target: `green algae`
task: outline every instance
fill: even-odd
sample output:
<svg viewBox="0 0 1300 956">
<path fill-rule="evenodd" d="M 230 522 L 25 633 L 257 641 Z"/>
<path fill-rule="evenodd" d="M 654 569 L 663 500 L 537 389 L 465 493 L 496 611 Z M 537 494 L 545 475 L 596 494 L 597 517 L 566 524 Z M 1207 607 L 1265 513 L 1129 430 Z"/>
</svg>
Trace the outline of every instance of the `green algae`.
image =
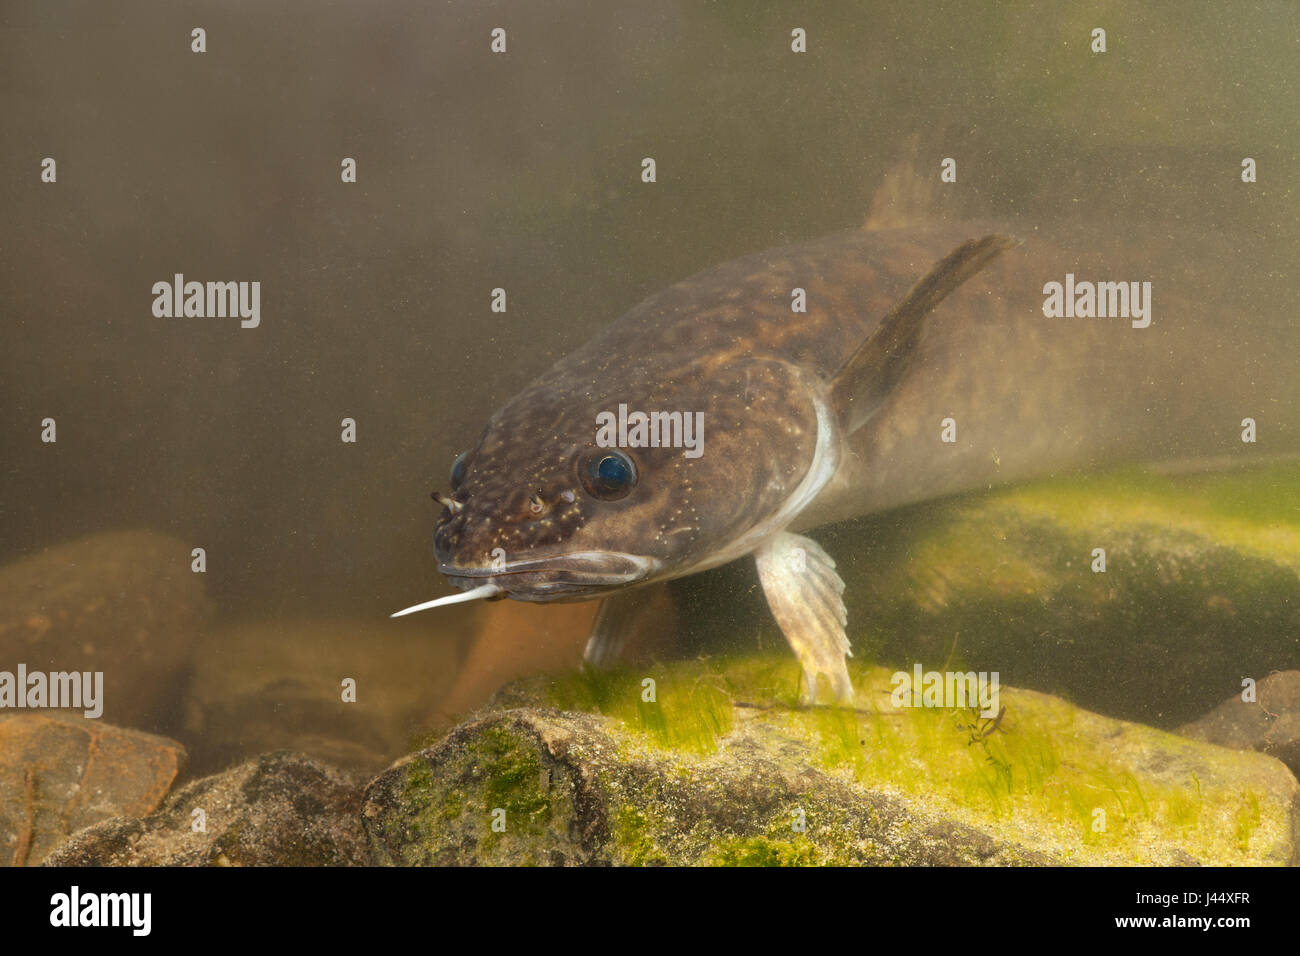
<svg viewBox="0 0 1300 956">
<path fill-rule="evenodd" d="M 1044 694 L 1001 688 L 1006 713 L 995 729 L 968 708 L 890 707 L 891 671 L 851 661 L 858 708 L 790 706 L 799 675 L 796 661 L 757 655 L 744 657 L 700 659 L 652 668 L 666 697 L 690 687 L 724 691 L 741 704 L 734 712 L 810 746 L 805 757 L 809 765 L 844 776 L 863 788 L 899 794 L 1008 842 L 1033 832 L 1035 846 L 1079 862 L 1141 863 L 1152 858 L 1152 848 L 1176 843 L 1204 862 L 1247 863 L 1250 837 L 1263 823 L 1265 802 L 1252 788 L 1222 785 L 1232 774 L 1152 773 L 1142 764 L 1143 749 L 1158 745 L 1179 749 L 1189 745 L 1179 737 L 1134 725 L 1117 725 Z M 702 705 L 707 720 L 691 710 L 700 696 L 686 693 L 654 723 L 646 720 L 635 702 L 641 679 L 628 672 L 604 679 L 601 691 L 585 697 L 604 701 L 606 713 L 653 747 L 681 754 L 684 761 L 725 747 L 738 719 L 718 720 L 716 698 Z M 799 865 L 827 860 L 787 838 L 720 834 L 711 844 L 710 860 L 727 865 Z M 617 828 L 628 861 L 660 859 L 649 811 L 627 809 Z M 580 688 L 591 686 L 592 675 L 573 675 L 553 681 L 545 688 L 551 703 L 572 704 Z M 673 728 L 677 719 L 688 721 L 688 730 Z M 1228 764 L 1238 756 L 1222 750 Z"/>
<path fill-rule="evenodd" d="M 732 697 L 726 682 L 718 679 L 716 672 L 709 671 L 688 675 L 655 664 L 640 671 L 624 669 L 602 672 L 586 669 L 554 679 L 545 690 L 549 703 L 563 710 L 580 710 L 616 718 L 629 729 L 661 748 L 699 754 L 712 753 L 716 748 L 718 738 L 731 729 Z M 654 681 L 653 688 L 647 688 L 646 680 Z"/>
<path fill-rule="evenodd" d="M 478 847 L 490 857 L 502 850 L 501 844 L 513 836 L 537 837 L 543 833 L 554 812 L 549 789 L 542 785 L 543 769 L 538 752 L 508 726 L 499 724 L 488 726 L 463 745 L 462 761 L 454 774 L 458 782 L 450 787 L 420 754 L 402 767 L 397 799 L 402 814 L 385 817 L 380 829 L 386 843 L 406 849 L 396 862 L 406 865 L 437 863 L 427 848 L 441 846 L 448 833 L 466 829 L 475 836 Z M 504 831 L 492 829 L 493 813 L 504 809 Z"/>
<path fill-rule="evenodd" d="M 542 764 L 536 749 L 505 726 L 497 723 L 484 730 L 477 751 L 482 763 L 484 811 L 489 815 L 499 809 L 505 811 L 505 831 L 488 830 L 486 840 L 489 844 L 518 828 L 529 834 L 541 833 L 551 816 L 552 807 L 548 794 L 542 790 Z"/>
<path fill-rule="evenodd" d="M 1260 795 L 1248 789 L 1207 788 L 1190 774 L 1176 781 L 1146 774 L 1139 760 L 1117 748 L 1117 740 L 1081 724 L 1099 721 L 1051 697 L 1003 688 L 1001 697 L 1008 711 L 998 730 L 972 741 L 971 726 L 962 712 L 940 708 L 866 711 L 822 707 L 806 715 L 791 711 L 782 721 L 783 730 L 815 740 L 812 762 L 829 770 L 847 771 L 862 786 L 888 788 L 919 799 L 1011 840 L 1017 829 L 1030 828 L 1067 855 L 1095 851 L 1136 863 L 1146 858 L 1146 847 L 1171 839 L 1196 846 L 1202 857 L 1236 863 L 1249 850 L 1243 835 L 1259 825 Z M 881 668 L 854 674 L 858 688 L 889 688 L 888 673 Z M 1235 828 L 1223 828 L 1224 815 L 1237 822 Z M 1235 846 L 1224 834 L 1235 833 Z"/>
<path fill-rule="evenodd" d="M 622 804 L 612 815 L 612 827 L 615 844 L 619 851 L 622 863 L 634 866 L 659 865 L 667 864 L 670 858 L 653 835 L 653 821 L 650 814 L 631 804 Z"/>
<path fill-rule="evenodd" d="M 1079 531 L 1100 527 L 1173 527 L 1300 569 L 1300 462 L 1281 462 L 1221 471 L 1170 476 L 1137 467 L 1024 485 L 990 495 L 990 502 L 1010 504 L 1027 511 L 1050 515 L 1052 520 Z"/>
<path fill-rule="evenodd" d="M 1262 812 L 1258 795 L 1249 791 L 1243 791 L 1237 808 L 1233 816 L 1233 826 L 1232 830 L 1238 849 L 1244 853 L 1249 851 L 1251 838 L 1262 822 Z"/>
<path fill-rule="evenodd" d="M 438 798 L 440 791 L 431 769 L 424 760 L 417 758 L 405 766 L 400 796 L 407 813 L 403 819 L 386 818 L 384 822 L 384 834 L 390 841 L 409 834 L 419 842 L 432 836 L 444 815 L 435 809 L 439 804 Z"/>
<path fill-rule="evenodd" d="M 825 861 L 819 847 L 806 840 L 777 840 L 762 835 L 743 838 L 721 839 L 704 861 L 705 865 L 751 867 L 781 867 L 822 865 Z"/>
</svg>

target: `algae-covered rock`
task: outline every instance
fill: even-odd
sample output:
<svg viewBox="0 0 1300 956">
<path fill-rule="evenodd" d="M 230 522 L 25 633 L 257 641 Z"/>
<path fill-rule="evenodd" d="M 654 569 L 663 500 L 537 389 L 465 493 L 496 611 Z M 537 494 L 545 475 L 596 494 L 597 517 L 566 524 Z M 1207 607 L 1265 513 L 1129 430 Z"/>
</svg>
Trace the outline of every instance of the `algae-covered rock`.
<svg viewBox="0 0 1300 956">
<path fill-rule="evenodd" d="M 893 707 L 890 671 L 857 665 L 853 670 L 859 708 L 796 708 L 798 668 L 794 661 L 769 656 L 732 661 L 695 661 L 600 677 L 588 675 L 510 685 L 495 704 L 430 748 L 402 759 L 367 787 L 363 816 L 375 861 L 390 864 L 789 864 L 1284 864 L 1297 861 L 1297 781 L 1282 764 L 1260 753 L 1236 752 L 1082 711 L 1061 700 L 1031 691 L 1000 689 L 1001 717 L 987 720 L 966 709 Z"/>
<path fill-rule="evenodd" d="M 168 798 L 160 810 L 142 819 L 118 817 L 80 831 L 46 858 L 44 866 L 242 866 L 265 865 L 288 866 L 366 865 L 369 860 L 359 818 L 361 780 L 302 754 L 282 752 L 262 755 L 228 771 L 192 782 Z"/>
<path fill-rule="evenodd" d="M 368 788 L 365 818 L 377 862 L 402 865 L 732 864 L 909 863 L 922 865 L 1039 862 L 1048 860 L 970 828 L 921 813 L 886 793 L 859 794 L 825 774 L 775 765 L 765 753 L 698 766 L 627 758 L 599 720 L 586 715 L 549 710 L 509 710 L 459 727 L 441 746 L 403 759 Z M 840 845 L 791 832 L 799 814 Z"/>
</svg>

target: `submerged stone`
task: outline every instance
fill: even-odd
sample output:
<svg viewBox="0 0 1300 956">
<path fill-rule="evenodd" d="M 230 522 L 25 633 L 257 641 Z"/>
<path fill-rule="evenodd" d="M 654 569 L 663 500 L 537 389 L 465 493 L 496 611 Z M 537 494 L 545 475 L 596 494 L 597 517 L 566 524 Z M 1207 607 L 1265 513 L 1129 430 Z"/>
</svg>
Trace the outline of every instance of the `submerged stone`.
<svg viewBox="0 0 1300 956">
<path fill-rule="evenodd" d="M 0 865 L 35 865 L 75 831 L 113 817 L 140 817 L 156 809 L 185 764 L 186 752 L 179 743 L 162 737 L 62 715 L 0 713 Z"/>
<path fill-rule="evenodd" d="M 166 536 L 142 531 L 102 533 L 50 548 L 0 568 L 0 669 L 12 671 L 21 663 L 30 671 L 103 673 L 103 719 L 113 724 L 172 734 L 193 649 L 205 630 L 210 609 L 201 575 L 191 572 L 190 545 Z"/>
<path fill-rule="evenodd" d="M 363 816 L 375 862 L 398 865 L 530 864 L 729 865 L 1286 864 L 1296 862 L 1298 784 L 1285 766 L 1265 755 L 1230 750 L 1090 713 L 1048 695 L 1001 687 L 1001 719 L 985 720 L 968 709 L 892 708 L 888 669 L 854 667 L 858 709 L 796 708 L 798 664 L 766 657 L 726 661 L 695 661 L 600 677 L 578 676 L 511 685 L 491 707 L 428 748 L 404 758 L 367 786 Z M 648 701 L 645 679 L 655 681 Z"/>
<path fill-rule="evenodd" d="M 395 628 L 386 620 L 299 620 L 235 623 L 211 634 L 212 653 L 198 656 L 188 692 L 184 726 L 195 773 L 212 773 L 259 753 L 286 750 L 307 754 L 339 768 L 370 774 L 380 771 L 408 749 L 408 738 L 419 732 L 428 713 L 446 693 L 457 665 L 458 647 L 452 635 L 435 629 Z"/>
<path fill-rule="evenodd" d="M 369 860 L 359 818 L 361 780 L 304 755 L 282 752 L 262 755 L 225 772 L 194 781 L 174 793 L 158 811 L 142 819 L 115 818 L 76 833 L 44 861 L 49 866 L 316 866 L 365 865 Z"/>
<path fill-rule="evenodd" d="M 1234 695 L 1206 716 L 1181 728 L 1179 733 L 1232 748 L 1257 750 L 1275 757 L 1289 766 L 1295 774 L 1300 775 L 1300 671 L 1292 670 L 1271 674 L 1259 681 L 1254 690 L 1253 699 L 1244 699 L 1242 694 Z"/>
</svg>

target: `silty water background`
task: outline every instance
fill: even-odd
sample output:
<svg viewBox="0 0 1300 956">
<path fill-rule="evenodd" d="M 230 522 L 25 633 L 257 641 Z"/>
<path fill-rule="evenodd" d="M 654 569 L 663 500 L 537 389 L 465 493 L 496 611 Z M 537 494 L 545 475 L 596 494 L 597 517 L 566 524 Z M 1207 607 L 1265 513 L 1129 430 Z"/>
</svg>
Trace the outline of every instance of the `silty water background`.
<svg viewBox="0 0 1300 956">
<path fill-rule="evenodd" d="M 16 562 L 48 548 L 131 528 L 165 536 L 183 578 L 194 546 L 206 549 L 205 610 L 173 621 L 138 610 L 101 621 L 93 659 L 132 685 L 135 633 L 182 648 L 145 677 L 147 705 L 129 712 L 110 698 L 105 718 L 181 736 L 202 770 L 311 733 L 348 740 L 319 746 L 340 761 L 384 762 L 441 707 L 486 612 L 460 607 L 389 625 L 387 613 L 440 591 L 430 547 L 436 512 L 428 497 L 495 408 L 546 367 L 645 296 L 705 267 L 745 253 L 860 225 L 888 171 L 903 162 L 934 176 L 943 157 L 957 158 L 959 179 L 930 198 L 934 219 L 998 218 L 1080 242 L 1162 242 L 1207 291 L 1232 341 L 1252 343 L 1253 366 L 1224 365 L 1224 382 L 1259 376 L 1262 399 L 1296 400 L 1275 390 L 1295 366 L 1298 10 L 1286 2 L 1230 10 L 1206 5 L 631 3 L 134 4 L 125 10 L 89 3 L 8 3 L 0 16 L 0 211 L 0 561 Z M 154 318 L 151 286 L 180 272 L 189 280 L 261 281 L 261 326 L 243 330 L 236 319 Z M 371 722 L 359 725 L 307 690 L 289 707 L 266 688 L 329 685 L 359 673 Z M 583 613 L 523 608 L 533 642 L 580 638 Z M 17 634 L 43 630 L 42 613 L 15 607 Z M 60 582 L 98 572 L 65 556 Z M 508 53 L 490 52 L 490 30 L 508 29 Z M 791 53 L 790 30 L 807 30 L 809 53 Z M 1242 158 L 1258 161 L 1259 182 L 1240 182 Z M 508 289 L 508 313 L 488 309 L 495 287 Z M 339 181 L 344 157 L 357 159 L 358 183 Z M 57 184 L 40 182 L 42 158 L 57 160 Z M 1105 27 L 1109 52 L 1092 53 L 1090 31 Z M 639 181 L 644 156 L 656 158 L 658 182 Z M 356 419 L 357 443 L 340 442 L 341 419 Z M 44 418 L 57 420 L 58 444 L 40 442 Z M 206 29 L 207 53 L 190 52 L 193 27 Z M 263 730 L 249 732 L 246 712 L 266 707 Z"/>
</svg>

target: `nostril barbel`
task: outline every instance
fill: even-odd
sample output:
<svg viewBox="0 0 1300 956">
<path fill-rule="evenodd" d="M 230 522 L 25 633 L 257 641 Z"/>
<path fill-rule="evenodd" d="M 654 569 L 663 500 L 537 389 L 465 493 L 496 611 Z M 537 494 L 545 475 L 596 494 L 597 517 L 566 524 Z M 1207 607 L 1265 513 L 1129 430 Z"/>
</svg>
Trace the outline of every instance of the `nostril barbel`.
<svg viewBox="0 0 1300 956">
<path fill-rule="evenodd" d="M 452 515 L 458 514 L 464 507 L 463 503 L 450 496 L 441 495 L 438 491 L 434 491 L 431 495 L 432 499 L 439 504 L 450 511 Z"/>
</svg>

